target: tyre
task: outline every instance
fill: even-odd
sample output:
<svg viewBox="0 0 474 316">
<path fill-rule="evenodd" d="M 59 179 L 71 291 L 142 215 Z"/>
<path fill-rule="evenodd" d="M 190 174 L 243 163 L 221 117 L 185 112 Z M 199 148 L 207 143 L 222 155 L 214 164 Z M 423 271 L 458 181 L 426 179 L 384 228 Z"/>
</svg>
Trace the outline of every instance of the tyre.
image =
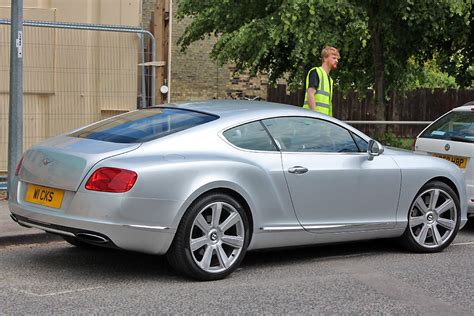
<svg viewBox="0 0 474 316">
<path fill-rule="evenodd" d="M 424 185 L 415 197 L 408 213 L 408 223 L 405 231 L 401 238 L 402 244 L 408 249 L 415 252 L 428 253 L 437 252 L 441 251 L 449 245 L 455 237 L 459 229 L 460 221 L 460 205 L 458 196 L 449 186 L 442 182 L 437 181 L 433 181 Z"/>
<path fill-rule="evenodd" d="M 173 242 L 167 256 L 169 263 L 180 273 L 195 279 L 206 281 L 221 279 L 233 272 L 240 264 L 244 257 L 250 239 L 249 222 L 243 207 L 235 199 L 228 195 L 220 193 L 216 193 L 204 196 L 191 205 L 184 215 L 179 225 Z"/>
</svg>

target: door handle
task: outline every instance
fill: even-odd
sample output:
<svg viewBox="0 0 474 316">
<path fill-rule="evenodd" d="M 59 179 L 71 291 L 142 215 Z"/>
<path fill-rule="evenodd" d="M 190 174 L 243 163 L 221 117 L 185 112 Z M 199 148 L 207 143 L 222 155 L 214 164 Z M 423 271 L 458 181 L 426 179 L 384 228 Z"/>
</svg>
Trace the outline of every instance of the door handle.
<svg viewBox="0 0 474 316">
<path fill-rule="evenodd" d="M 300 174 L 306 173 L 308 170 L 307 168 L 300 166 L 295 166 L 288 169 L 288 171 L 289 173 Z"/>
</svg>

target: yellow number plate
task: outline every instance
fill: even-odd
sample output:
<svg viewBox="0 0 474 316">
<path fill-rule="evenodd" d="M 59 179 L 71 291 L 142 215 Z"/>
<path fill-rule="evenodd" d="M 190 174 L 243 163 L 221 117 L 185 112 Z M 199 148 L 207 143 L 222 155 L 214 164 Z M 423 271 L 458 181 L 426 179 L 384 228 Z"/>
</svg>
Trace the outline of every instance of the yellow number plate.
<svg viewBox="0 0 474 316">
<path fill-rule="evenodd" d="M 27 192 L 26 193 L 25 200 L 28 202 L 42 205 L 54 208 L 60 208 L 64 194 L 64 190 L 55 189 L 38 185 L 28 184 Z"/>
<path fill-rule="evenodd" d="M 433 153 L 432 156 L 441 158 L 452 162 L 458 166 L 458 167 L 463 169 L 466 168 L 467 162 L 468 159 L 464 157 L 453 156 L 449 155 L 437 154 Z"/>
</svg>

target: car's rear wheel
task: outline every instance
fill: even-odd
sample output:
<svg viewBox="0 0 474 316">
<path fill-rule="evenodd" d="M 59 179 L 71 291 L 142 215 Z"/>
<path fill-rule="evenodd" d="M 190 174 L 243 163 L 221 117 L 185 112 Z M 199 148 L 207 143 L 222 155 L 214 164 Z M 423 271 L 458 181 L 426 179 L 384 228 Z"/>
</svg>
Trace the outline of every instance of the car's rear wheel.
<svg viewBox="0 0 474 316">
<path fill-rule="evenodd" d="M 234 271 L 239 265 L 243 259 L 249 242 L 249 226 L 248 219 L 244 210 L 240 203 L 230 196 L 222 193 L 216 193 L 202 197 L 189 208 L 184 215 L 179 225 L 172 245 L 167 255 L 169 262 L 178 272 L 199 280 L 217 280 L 225 277 Z"/>
<path fill-rule="evenodd" d="M 414 199 L 410 208 L 408 215 L 408 225 L 402 237 L 402 242 L 405 247 L 413 251 L 427 253 L 441 251 L 449 245 L 455 237 L 459 229 L 460 221 L 460 206 L 458 196 L 449 186 L 442 182 L 436 181 L 432 181 L 423 186 Z"/>
</svg>

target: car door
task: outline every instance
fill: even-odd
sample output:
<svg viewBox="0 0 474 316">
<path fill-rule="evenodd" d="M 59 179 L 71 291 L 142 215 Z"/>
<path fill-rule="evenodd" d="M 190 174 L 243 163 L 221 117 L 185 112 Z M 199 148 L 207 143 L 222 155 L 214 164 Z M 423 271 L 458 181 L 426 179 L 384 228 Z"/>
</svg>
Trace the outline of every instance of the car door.
<svg viewBox="0 0 474 316">
<path fill-rule="evenodd" d="M 308 117 L 282 117 L 262 121 L 281 148 L 282 165 L 296 215 L 302 226 L 310 232 L 338 232 L 383 229 L 393 227 L 396 222 L 396 215 L 402 174 L 393 159 L 383 154 L 370 161 L 365 151 L 367 144 L 363 139 L 339 125 L 325 120 Z"/>
</svg>

